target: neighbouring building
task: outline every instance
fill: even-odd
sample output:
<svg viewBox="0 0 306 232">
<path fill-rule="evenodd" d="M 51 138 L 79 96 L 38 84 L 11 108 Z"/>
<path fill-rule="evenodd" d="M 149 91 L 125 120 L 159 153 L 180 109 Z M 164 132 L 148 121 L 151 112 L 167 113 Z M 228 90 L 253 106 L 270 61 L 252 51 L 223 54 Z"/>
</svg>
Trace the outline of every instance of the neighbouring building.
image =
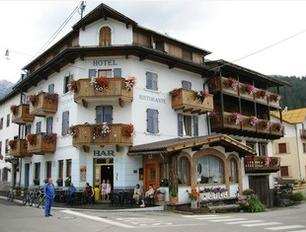
<svg viewBox="0 0 306 232">
<path fill-rule="evenodd" d="M 306 133 L 305 129 L 306 123 L 306 108 L 302 108 L 298 109 L 295 109 L 284 112 L 282 114 L 285 131 L 284 137 L 273 141 L 273 157 L 281 157 L 281 165 L 280 170 L 277 174 L 277 176 L 286 179 L 305 180 L 306 170 Z M 272 117 L 277 120 L 280 118 L 279 113 L 272 112 Z"/>
<path fill-rule="evenodd" d="M 207 62 L 205 56 L 211 52 L 179 41 L 141 26 L 133 20 L 105 5 L 101 4 L 73 26 L 71 31 L 55 44 L 24 67 L 27 74 L 14 87 L 12 92 L 0 101 L 3 117 L 10 114 L 13 126 L 8 133 L 0 131 L 0 140 L 4 143 L 7 139 L 10 147 L 11 162 L 18 159 L 18 169 L 21 174 L 19 182 L 22 186 L 41 185 L 46 178 L 52 177 L 60 187 L 68 176 L 76 187 L 84 187 L 86 181 L 98 186 L 102 180 L 110 180 L 114 190 L 130 189 L 139 182 L 146 190 L 149 185 L 163 188 L 168 201 L 170 192 L 178 192 L 178 203 L 188 203 L 188 191 L 195 187 L 206 192 L 218 190 L 223 192 L 223 197 L 234 197 L 245 188 L 254 188 L 265 204 L 271 202 L 270 191 L 273 187 L 273 179 L 271 173 L 279 170 L 279 159 L 270 157 L 272 151 L 271 140 L 280 138 L 283 134 L 281 119 L 270 122 L 270 110 L 280 110 L 279 95 L 268 91 L 272 86 L 278 89 L 286 83 L 222 60 Z M 204 193 L 203 198 L 210 200 Z"/>
</svg>

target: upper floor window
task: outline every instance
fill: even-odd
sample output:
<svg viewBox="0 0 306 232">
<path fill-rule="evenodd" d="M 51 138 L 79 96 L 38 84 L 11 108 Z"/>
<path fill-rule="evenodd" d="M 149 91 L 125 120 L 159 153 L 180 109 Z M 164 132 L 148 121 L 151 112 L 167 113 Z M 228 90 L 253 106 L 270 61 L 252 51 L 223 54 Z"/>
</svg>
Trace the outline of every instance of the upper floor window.
<svg viewBox="0 0 306 232">
<path fill-rule="evenodd" d="M 158 75 L 156 73 L 150 72 L 146 72 L 146 88 L 149 89 L 154 90 L 158 90 L 157 79 L 158 79 Z"/>
<path fill-rule="evenodd" d="M 252 141 L 246 141 L 246 145 L 253 149 L 255 152 L 256 150 L 256 143 Z"/>
<path fill-rule="evenodd" d="M 185 89 L 191 90 L 192 86 L 192 83 L 189 81 L 184 81 L 186 80 L 182 81 L 182 88 Z"/>
<path fill-rule="evenodd" d="M 178 114 L 178 135 L 181 136 L 197 136 L 199 135 L 198 122 L 198 117 L 196 116 L 192 116 L 188 115 Z"/>
<path fill-rule="evenodd" d="M 159 113 L 158 110 L 152 109 L 147 109 L 147 132 L 154 133 L 159 133 L 159 121 L 158 117 Z"/>
<path fill-rule="evenodd" d="M 2 152 L 2 141 L 0 141 L 0 156 Z"/>
<path fill-rule="evenodd" d="M 99 38 L 99 45 L 102 46 L 110 46 L 111 44 L 111 28 L 107 26 L 105 26 L 100 29 Z"/>
<path fill-rule="evenodd" d="M 62 113 L 62 135 L 67 135 L 69 130 L 69 111 L 66 111 Z"/>
<path fill-rule="evenodd" d="M 69 92 L 69 88 L 68 86 L 69 82 L 73 80 L 73 75 L 72 75 L 69 73 L 68 75 L 64 76 L 63 91 L 64 94 L 68 92 Z"/>
<path fill-rule="evenodd" d="M 280 169 L 280 173 L 282 177 L 288 177 L 289 175 L 289 170 L 288 166 L 281 166 Z"/>
<path fill-rule="evenodd" d="M 281 154 L 286 154 L 287 152 L 287 144 L 285 143 L 279 143 L 278 146 L 278 153 Z"/>
<path fill-rule="evenodd" d="M 25 136 L 28 136 L 26 135 L 31 134 L 31 125 L 26 125 L 25 128 Z"/>
<path fill-rule="evenodd" d="M 24 93 L 22 93 L 21 96 L 21 103 L 24 104 L 29 104 L 29 101 L 28 96 Z"/>
<path fill-rule="evenodd" d="M 260 156 L 267 156 L 267 143 L 258 143 L 258 152 Z"/>
<path fill-rule="evenodd" d="M 96 123 L 104 123 L 102 122 L 112 123 L 113 119 L 113 107 L 111 106 L 97 106 L 96 109 Z"/>
<path fill-rule="evenodd" d="M 306 153 L 306 143 L 303 143 L 303 153 Z"/>
<path fill-rule="evenodd" d="M 47 119 L 46 128 L 46 132 L 47 134 L 51 134 L 53 131 L 53 117 L 48 117 Z"/>
<path fill-rule="evenodd" d="M 3 129 L 3 120 L 4 122 L 3 116 L 0 120 L 0 129 Z"/>
<path fill-rule="evenodd" d="M 99 69 L 98 72 L 98 77 L 104 77 L 111 78 L 112 76 L 112 69 Z"/>
<path fill-rule="evenodd" d="M 5 142 L 5 153 L 7 154 L 9 151 L 9 139 L 6 139 Z"/>
<path fill-rule="evenodd" d="M 165 51 L 165 43 L 162 41 L 160 41 L 156 40 L 155 43 L 155 49 L 162 51 Z"/>
<path fill-rule="evenodd" d="M 36 134 L 41 133 L 41 121 L 37 122 L 36 123 Z"/>
<path fill-rule="evenodd" d="M 48 87 L 48 93 L 54 93 L 54 84 L 49 84 Z"/>
<path fill-rule="evenodd" d="M 7 114 L 7 121 L 6 126 L 9 127 L 10 125 L 10 114 Z"/>
</svg>

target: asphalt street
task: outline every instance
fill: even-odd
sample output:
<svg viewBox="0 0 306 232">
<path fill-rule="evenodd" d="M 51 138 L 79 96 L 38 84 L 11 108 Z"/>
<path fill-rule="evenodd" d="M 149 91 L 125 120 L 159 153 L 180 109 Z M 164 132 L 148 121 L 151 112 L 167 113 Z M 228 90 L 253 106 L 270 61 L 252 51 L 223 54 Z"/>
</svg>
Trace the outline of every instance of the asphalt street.
<svg viewBox="0 0 306 232">
<path fill-rule="evenodd" d="M 80 231 L 84 232 L 121 231 L 151 231 L 168 232 L 172 231 L 179 232 L 186 232 L 186 230 L 194 231 L 199 229 L 203 231 L 226 232 L 230 231 L 241 232 L 269 231 L 296 232 L 306 232 L 306 204 L 304 204 L 288 208 L 283 208 L 271 210 L 263 213 L 256 213 L 252 214 L 248 213 L 216 214 L 196 215 L 184 215 L 166 211 L 142 212 L 116 212 L 110 211 L 106 212 L 96 211 L 81 210 L 59 209 L 53 210 L 53 217 L 44 218 L 42 209 L 30 207 L 21 206 L 15 203 L 11 203 L 4 200 L 0 200 L 0 232 L 25 232 L 58 231 L 73 232 Z"/>
</svg>

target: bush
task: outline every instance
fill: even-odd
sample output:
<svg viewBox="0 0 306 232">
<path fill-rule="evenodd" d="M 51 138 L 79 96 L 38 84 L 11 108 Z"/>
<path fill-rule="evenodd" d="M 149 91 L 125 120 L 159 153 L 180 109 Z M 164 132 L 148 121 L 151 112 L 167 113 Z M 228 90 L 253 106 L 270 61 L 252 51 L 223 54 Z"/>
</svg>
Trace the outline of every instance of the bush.
<svg viewBox="0 0 306 232">
<path fill-rule="evenodd" d="M 248 212 L 263 212 L 265 211 L 265 207 L 260 201 L 257 197 L 256 195 L 251 195 L 249 199 L 248 198 L 246 202 L 243 206 L 244 210 L 246 210 Z"/>
<path fill-rule="evenodd" d="M 290 198 L 292 199 L 290 200 L 297 201 L 302 201 L 306 198 L 305 197 L 303 192 L 296 192 L 292 194 Z"/>
<path fill-rule="evenodd" d="M 242 195 L 249 196 L 254 194 L 254 191 L 251 189 L 247 189 L 243 191 L 242 194 Z"/>
</svg>

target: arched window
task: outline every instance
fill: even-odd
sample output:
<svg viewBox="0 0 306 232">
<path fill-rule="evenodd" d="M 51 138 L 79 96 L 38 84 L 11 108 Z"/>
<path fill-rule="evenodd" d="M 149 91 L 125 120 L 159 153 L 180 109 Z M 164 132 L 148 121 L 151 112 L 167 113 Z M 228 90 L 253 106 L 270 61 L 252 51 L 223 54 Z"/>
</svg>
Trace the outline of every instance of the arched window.
<svg viewBox="0 0 306 232">
<path fill-rule="evenodd" d="M 190 163 L 187 157 L 181 157 L 179 160 L 178 177 L 179 175 L 179 184 L 190 185 Z"/>
<path fill-rule="evenodd" d="M 229 161 L 229 179 L 230 183 L 238 183 L 238 168 L 237 161 L 233 158 L 232 157 Z"/>
<path fill-rule="evenodd" d="M 110 27 L 106 26 L 105 26 L 100 29 L 99 41 L 99 45 L 102 46 L 110 46 L 111 44 L 111 31 Z"/>
<path fill-rule="evenodd" d="M 199 183 L 207 184 L 210 183 L 224 183 L 224 165 L 222 160 L 215 156 L 209 155 L 210 156 L 205 156 L 199 159 L 197 165 L 197 174 L 198 172 L 197 181 Z"/>
</svg>

